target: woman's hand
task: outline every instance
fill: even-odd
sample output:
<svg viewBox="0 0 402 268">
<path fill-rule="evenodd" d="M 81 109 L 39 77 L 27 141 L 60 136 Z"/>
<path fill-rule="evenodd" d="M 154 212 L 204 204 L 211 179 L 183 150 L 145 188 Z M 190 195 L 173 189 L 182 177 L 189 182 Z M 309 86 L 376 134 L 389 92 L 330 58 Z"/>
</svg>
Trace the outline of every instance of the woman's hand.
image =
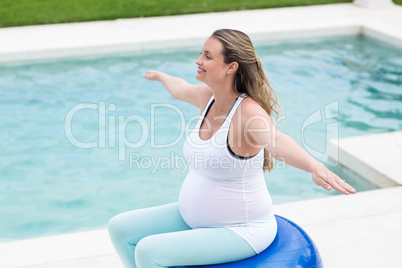
<svg viewBox="0 0 402 268">
<path fill-rule="evenodd" d="M 151 81 L 159 80 L 158 76 L 160 72 L 154 70 L 151 70 L 147 71 L 144 75 L 143 73 L 143 77 Z"/>
<path fill-rule="evenodd" d="M 339 177 L 328 169 L 322 163 L 318 163 L 312 170 L 312 178 L 315 183 L 329 191 L 333 188 L 338 191 L 342 193 L 347 195 L 356 193 L 356 190 Z"/>
</svg>

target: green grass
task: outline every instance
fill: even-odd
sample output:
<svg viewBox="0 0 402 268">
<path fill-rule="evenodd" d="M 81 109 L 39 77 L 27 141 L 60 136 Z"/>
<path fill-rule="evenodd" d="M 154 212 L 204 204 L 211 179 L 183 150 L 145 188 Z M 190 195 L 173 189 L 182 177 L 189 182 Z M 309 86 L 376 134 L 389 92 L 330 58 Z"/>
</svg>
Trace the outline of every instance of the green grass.
<svg viewBox="0 0 402 268">
<path fill-rule="evenodd" d="M 233 10 L 254 9 L 276 7 L 321 4 L 347 2 L 351 2 L 351 0 L 216 0 L 129 0 L 0 0 L 0 27 L 71 22 L 101 20 L 111 20 L 119 18 L 130 18 L 156 16 L 185 14 L 211 12 Z"/>
<path fill-rule="evenodd" d="M 352 0 L 0 0 L 0 27 L 4 27 L 28 25 L 74 22 L 100 20 L 111 20 L 119 18 L 131 18 L 155 16 L 173 15 L 237 10 L 282 7 L 352 2 Z M 396 0 L 393 2 L 402 4 L 402 0 Z"/>
</svg>

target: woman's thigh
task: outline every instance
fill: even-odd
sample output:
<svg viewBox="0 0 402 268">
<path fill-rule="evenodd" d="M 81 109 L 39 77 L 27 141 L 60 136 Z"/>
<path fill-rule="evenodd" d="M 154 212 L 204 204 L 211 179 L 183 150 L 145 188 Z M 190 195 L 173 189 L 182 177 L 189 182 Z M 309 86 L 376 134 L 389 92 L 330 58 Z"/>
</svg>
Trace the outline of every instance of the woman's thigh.
<svg viewBox="0 0 402 268">
<path fill-rule="evenodd" d="M 166 267 L 188 265 L 203 265 L 223 263 L 236 261 L 248 258 L 257 254 L 244 239 L 234 232 L 224 227 L 218 228 L 200 228 L 189 230 L 153 235 L 146 237 L 139 242 L 135 251 L 135 256 L 137 267 L 142 268 Z"/>
<path fill-rule="evenodd" d="M 187 230 L 192 229 L 186 224 L 181 216 L 178 206 L 178 202 L 158 206 L 140 209 L 127 212 L 118 215 L 112 218 L 109 222 L 109 231 L 115 232 L 127 238 L 136 240 L 134 237 L 141 239 L 142 238 L 154 234 Z"/>
<path fill-rule="evenodd" d="M 123 213 L 116 216 L 111 219 L 108 226 L 110 238 L 119 256 L 127 268 L 128 267 L 136 267 L 135 265 L 134 252 L 138 242 L 145 237 L 152 235 L 170 232 L 174 232 L 191 229 L 183 220 L 180 213 L 177 202 L 154 207 L 135 210 Z"/>
</svg>

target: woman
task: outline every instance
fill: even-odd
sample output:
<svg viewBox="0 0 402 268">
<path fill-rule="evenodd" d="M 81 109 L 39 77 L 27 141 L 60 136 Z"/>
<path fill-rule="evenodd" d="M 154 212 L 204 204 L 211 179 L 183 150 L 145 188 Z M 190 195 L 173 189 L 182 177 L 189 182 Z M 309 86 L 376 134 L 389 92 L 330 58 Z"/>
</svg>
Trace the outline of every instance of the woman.
<svg viewBox="0 0 402 268">
<path fill-rule="evenodd" d="M 314 182 L 328 190 L 335 189 L 345 194 L 356 193 L 354 189 L 307 153 L 291 138 L 276 129 L 270 117 L 277 113 L 278 106 L 275 93 L 270 87 L 264 72 L 260 58 L 256 56 L 252 43 L 246 34 L 235 30 L 222 29 L 216 31 L 205 42 L 201 55 L 196 62 L 198 66 L 197 79 L 204 83 L 200 85 L 191 85 L 182 79 L 170 76 L 161 72 L 151 70 L 144 74 L 145 79 L 160 81 L 174 98 L 193 104 L 201 110 L 201 117 L 192 133 L 186 139 L 183 151 L 190 164 L 189 172 L 182 185 L 178 202 L 170 204 L 123 213 L 112 218 L 109 223 L 109 230 L 112 242 L 126 267 L 137 267 L 142 268 L 215 264 L 236 261 L 254 256 L 268 247 L 275 238 L 277 227 L 272 208 L 272 201 L 266 186 L 263 173 L 273 168 L 272 156 L 293 166 L 311 173 Z"/>
</svg>

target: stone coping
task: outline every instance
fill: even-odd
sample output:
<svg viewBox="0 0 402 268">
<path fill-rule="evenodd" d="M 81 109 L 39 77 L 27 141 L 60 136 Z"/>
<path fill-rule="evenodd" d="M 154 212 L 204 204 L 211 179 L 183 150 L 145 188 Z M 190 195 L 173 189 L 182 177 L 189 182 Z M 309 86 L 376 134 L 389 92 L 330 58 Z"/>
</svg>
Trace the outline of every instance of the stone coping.
<svg viewBox="0 0 402 268">
<path fill-rule="evenodd" d="M 328 157 L 339 163 L 341 167 L 349 169 L 368 180 L 374 184 L 382 188 L 402 185 L 402 131 L 392 132 L 368 135 L 329 140 L 328 146 Z"/>
<path fill-rule="evenodd" d="M 76 23 L 0 28 L 0 63 L 77 57 L 167 49 L 174 49 L 188 47 L 202 47 L 204 41 L 215 30 L 221 28 L 233 28 L 241 30 L 249 34 L 253 42 L 272 42 L 319 37 L 327 37 L 362 34 L 368 37 L 381 40 L 402 48 L 402 7 L 396 5 L 388 7 L 372 9 L 359 6 L 355 4 L 331 4 L 327 5 L 268 9 L 249 11 L 238 11 L 177 16 L 113 20 Z"/>
</svg>

